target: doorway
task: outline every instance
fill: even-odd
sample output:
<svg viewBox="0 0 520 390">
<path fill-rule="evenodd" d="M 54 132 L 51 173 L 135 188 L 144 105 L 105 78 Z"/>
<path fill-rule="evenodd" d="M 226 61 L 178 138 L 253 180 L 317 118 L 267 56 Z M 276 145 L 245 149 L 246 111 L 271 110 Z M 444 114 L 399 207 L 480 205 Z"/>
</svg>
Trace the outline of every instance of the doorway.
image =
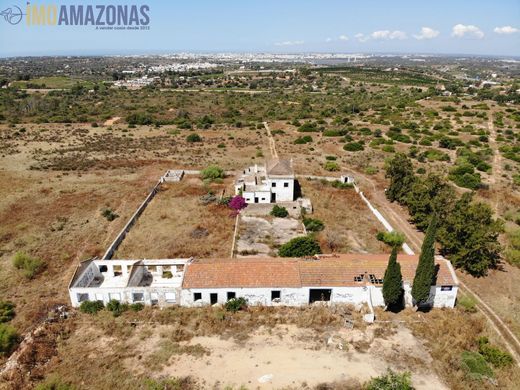
<svg viewBox="0 0 520 390">
<path fill-rule="evenodd" d="M 216 293 L 211 293 L 210 296 L 210 304 L 213 305 L 217 303 L 218 301 L 218 294 Z"/>
<path fill-rule="evenodd" d="M 310 289 L 309 292 L 309 303 L 311 304 L 318 301 L 330 301 L 332 290 L 330 289 Z"/>
</svg>

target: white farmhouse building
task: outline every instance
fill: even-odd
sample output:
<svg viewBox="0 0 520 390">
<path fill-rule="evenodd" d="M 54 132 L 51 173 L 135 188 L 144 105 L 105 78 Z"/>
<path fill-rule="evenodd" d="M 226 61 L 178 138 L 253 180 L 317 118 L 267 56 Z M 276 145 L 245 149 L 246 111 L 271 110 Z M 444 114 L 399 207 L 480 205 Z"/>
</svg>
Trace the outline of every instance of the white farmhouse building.
<svg viewBox="0 0 520 390">
<path fill-rule="evenodd" d="M 272 160 L 263 165 L 255 165 L 244 170 L 235 183 L 235 193 L 242 195 L 248 204 L 257 203 L 270 203 L 291 202 L 295 200 L 295 177 L 291 160 Z"/>
<path fill-rule="evenodd" d="M 319 255 L 305 259 L 291 258 L 204 259 L 136 260 L 90 260 L 80 263 L 69 285 L 69 292 L 72 306 L 77 307 L 84 301 L 101 301 L 105 304 L 112 300 L 128 303 L 141 303 L 149 305 L 167 306 L 171 305 L 196 306 L 224 303 L 232 298 L 245 297 L 250 305 L 283 306 L 302 306 L 318 301 L 334 303 L 365 304 L 372 306 L 384 306 L 382 294 L 382 283 L 388 260 L 389 254 L 342 254 L 338 255 Z M 457 295 L 458 281 L 451 265 L 446 259 L 436 256 L 438 271 L 435 282 L 431 288 L 429 303 L 435 307 L 454 307 Z M 418 256 L 400 254 L 398 258 L 403 276 L 404 302 L 408 306 L 412 304 L 411 287 L 418 261 Z"/>
<path fill-rule="evenodd" d="M 232 298 L 245 297 L 250 305 L 284 306 L 300 306 L 320 301 L 349 304 L 366 304 L 374 306 L 385 306 L 382 291 L 383 278 L 389 258 L 388 254 L 343 254 L 339 255 L 320 255 L 307 259 L 290 259 L 272 258 L 240 259 L 196 260 L 187 265 L 181 291 L 181 305 L 188 306 L 223 303 Z M 454 307 L 458 288 L 458 281 L 450 262 L 440 256 L 435 259 L 438 271 L 435 283 L 431 288 L 429 304 L 434 307 Z M 398 255 L 403 277 L 404 305 L 412 306 L 411 287 L 418 261 L 418 255 Z"/>
<path fill-rule="evenodd" d="M 179 298 L 185 267 L 190 259 L 140 260 L 95 260 L 91 259 L 80 263 L 69 285 L 69 293 L 72 306 L 77 307 L 84 301 L 101 301 L 105 304 L 111 300 L 115 300 L 125 303 L 142 303 L 148 305 L 166 306 L 179 303 Z"/>
</svg>

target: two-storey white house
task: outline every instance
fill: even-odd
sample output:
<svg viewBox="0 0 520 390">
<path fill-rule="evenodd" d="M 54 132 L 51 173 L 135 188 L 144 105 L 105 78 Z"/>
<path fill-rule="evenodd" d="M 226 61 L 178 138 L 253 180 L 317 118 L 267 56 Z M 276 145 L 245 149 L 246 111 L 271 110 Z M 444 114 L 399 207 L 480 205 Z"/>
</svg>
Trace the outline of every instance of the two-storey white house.
<svg viewBox="0 0 520 390">
<path fill-rule="evenodd" d="M 295 178 L 291 160 L 273 160 L 267 162 L 263 165 L 256 164 L 244 170 L 235 183 L 235 192 L 237 195 L 241 194 L 245 199 L 247 203 L 270 203 L 291 202 L 295 200 Z"/>
</svg>

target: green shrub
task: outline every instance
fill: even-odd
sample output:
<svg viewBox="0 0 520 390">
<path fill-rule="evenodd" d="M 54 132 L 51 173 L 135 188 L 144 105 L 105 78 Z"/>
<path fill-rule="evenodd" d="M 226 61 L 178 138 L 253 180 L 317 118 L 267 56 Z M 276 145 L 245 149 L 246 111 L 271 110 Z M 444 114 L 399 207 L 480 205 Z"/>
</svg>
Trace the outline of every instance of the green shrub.
<svg viewBox="0 0 520 390">
<path fill-rule="evenodd" d="M 372 379 L 363 387 L 367 390 L 413 390 L 411 382 L 411 374 L 407 372 L 401 373 L 397 373 L 389 369 L 386 374 L 380 376 Z"/>
<path fill-rule="evenodd" d="M 134 303 L 129 305 L 130 310 L 135 311 L 133 312 L 138 312 L 144 309 L 144 304 L 140 303 Z"/>
<path fill-rule="evenodd" d="M 321 253 L 321 249 L 318 243 L 314 237 L 310 236 L 306 236 L 302 237 L 297 237 L 284 244 L 280 247 L 278 252 L 279 256 L 284 257 L 298 257 L 311 256 Z"/>
<path fill-rule="evenodd" d="M 339 164 L 333 161 L 327 161 L 324 165 L 324 169 L 328 171 L 339 171 L 340 169 Z"/>
<path fill-rule="evenodd" d="M 96 313 L 104 308 L 104 306 L 103 302 L 99 301 L 83 301 L 80 305 L 79 310 L 84 313 L 92 314 Z"/>
<path fill-rule="evenodd" d="M 387 232 L 378 232 L 376 236 L 377 240 L 384 242 L 384 243 L 393 248 L 394 247 L 401 247 L 405 240 L 405 237 L 403 233 L 393 230 L 395 231 Z"/>
<path fill-rule="evenodd" d="M 369 166 L 365 169 L 365 173 L 369 175 L 373 175 L 377 173 L 378 171 L 377 167 Z"/>
<path fill-rule="evenodd" d="M 275 216 L 273 217 L 283 218 L 287 217 L 289 214 L 286 208 L 281 206 L 275 205 L 272 210 L 271 209 L 270 215 Z"/>
<path fill-rule="evenodd" d="M 225 172 L 223 169 L 216 165 L 211 165 L 201 171 L 201 176 L 203 180 L 208 180 L 212 181 L 217 179 L 221 179 L 225 178 Z"/>
<path fill-rule="evenodd" d="M 225 307 L 226 311 L 235 312 L 239 311 L 240 310 L 246 310 L 248 304 L 246 299 L 242 297 L 237 297 L 239 298 L 233 298 L 227 301 L 225 305 Z"/>
<path fill-rule="evenodd" d="M 129 308 L 127 304 L 122 304 L 118 301 L 116 300 L 112 300 L 107 303 L 106 308 L 108 311 L 112 312 L 113 316 L 115 317 L 119 316 Z"/>
<path fill-rule="evenodd" d="M 335 188 L 340 189 L 348 189 L 353 188 L 353 184 L 351 183 L 345 183 L 338 180 L 334 180 L 333 182 L 330 182 L 330 185 Z"/>
<path fill-rule="evenodd" d="M 17 343 L 18 343 L 19 337 L 14 327 L 6 324 L 0 324 L 0 356 L 5 356 L 9 354 L 14 348 Z"/>
<path fill-rule="evenodd" d="M 487 362 L 498 368 L 509 366 L 513 363 L 513 358 L 509 353 L 502 350 L 490 344 L 487 337 L 480 337 L 478 340 L 479 348 L 479 352 L 484 358 Z"/>
<path fill-rule="evenodd" d="M 102 216 L 106 218 L 108 221 L 112 221 L 119 217 L 119 215 L 109 208 L 105 208 L 102 212 Z"/>
<path fill-rule="evenodd" d="M 460 295 L 457 299 L 457 306 L 460 306 L 462 310 L 463 310 L 469 313 L 475 313 L 477 310 L 476 306 L 477 302 L 471 297 L 464 295 Z"/>
<path fill-rule="evenodd" d="M 343 149 L 346 151 L 352 151 L 350 152 L 360 151 L 364 150 L 364 146 L 361 143 L 357 142 L 349 142 L 343 146 Z"/>
<path fill-rule="evenodd" d="M 325 157 L 327 161 L 333 161 L 337 160 L 337 157 L 335 156 L 329 155 Z"/>
<path fill-rule="evenodd" d="M 298 137 L 294 142 L 294 144 L 304 144 L 312 142 L 313 140 L 311 136 L 307 135 L 308 136 Z"/>
<path fill-rule="evenodd" d="M 186 138 L 186 141 L 190 143 L 193 143 L 202 142 L 202 138 L 197 134 L 195 133 L 191 133 L 193 134 L 189 134 Z"/>
<path fill-rule="evenodd" d="M 475 380 L 480 380 L 484 378 L 493 378 L 494 374 L 492 368 L 488 364 L 485 359 L 482 355 L 476 352 L 468 351 L 464 351 L 461 355 L 461 367 L 465 370 L 467 375 L 471 378 Z"/>
<path fill-rule="evenodd" d="M 15 315 L 15 309 L 14 311 L 15 306 L 14 303 L 7 301 L 0 301 L 0 323 L 8 322 L 9 321 L 13 319 Z"/>
<path fill-rule="evenodd" d="M 303 223 L 307 231 L 315 232 L 324 230 L 324 224 L 321 220 L 317 219 L 309 218 L 303 218 Z"/>
<path fill-rule="evenodd" d="M 44 264 L 41 260 L 32 257 L 23 252 L 17 252 L 13 259 L 13 263 L 14 267 L 22 271 L 23 274 L 26 278 L 31 279 L 44 269 Z"/>
</svg>

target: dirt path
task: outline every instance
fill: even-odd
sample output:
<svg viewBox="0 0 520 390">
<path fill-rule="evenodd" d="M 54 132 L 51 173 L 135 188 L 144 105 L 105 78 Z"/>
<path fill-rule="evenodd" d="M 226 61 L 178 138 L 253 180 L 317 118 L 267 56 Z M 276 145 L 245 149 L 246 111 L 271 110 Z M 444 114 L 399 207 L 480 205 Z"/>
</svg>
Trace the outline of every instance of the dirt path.
<svg viewBox="0 0 520 390">
<path fill-rule="evenodd" d="M 267 132 L 267 134 L 269 138 L 269 148 L 273 159 L 278 159 L 278 154 L 276 150 L 276 147 L 274 137 L 273 137 L 268 124 L 267 122 L 263 122 L 265 128 Z"/>
</svg>

